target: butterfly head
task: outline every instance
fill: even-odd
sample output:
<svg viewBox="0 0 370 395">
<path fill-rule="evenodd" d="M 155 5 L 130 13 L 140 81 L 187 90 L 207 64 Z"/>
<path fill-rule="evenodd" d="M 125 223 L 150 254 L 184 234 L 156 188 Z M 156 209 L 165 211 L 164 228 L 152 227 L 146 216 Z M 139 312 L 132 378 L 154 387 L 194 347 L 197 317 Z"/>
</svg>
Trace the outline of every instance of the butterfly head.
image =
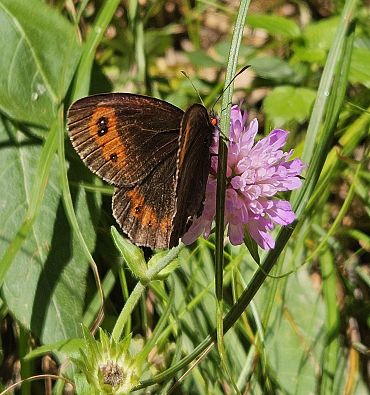
<svg viewBox="0 0 370 395">
<path fill-rule="evenodd" d="M 212 126 L 216 127 L 218 124 L 218 119 L 214 111 L 215 110 L 211 110 L 209 114 L 210 118 L 210 123 L 211 121 Z"/>
</svg>

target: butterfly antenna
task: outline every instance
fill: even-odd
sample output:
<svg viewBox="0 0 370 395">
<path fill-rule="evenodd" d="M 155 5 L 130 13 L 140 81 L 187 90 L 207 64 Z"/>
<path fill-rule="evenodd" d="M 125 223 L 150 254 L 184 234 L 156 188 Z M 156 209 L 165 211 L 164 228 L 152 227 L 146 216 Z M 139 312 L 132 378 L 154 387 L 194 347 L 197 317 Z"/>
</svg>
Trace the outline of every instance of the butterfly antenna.
<svg viewBox="0 0 370 395">
<path fill-rule="evenodd" d="M 237 73 L 232 79 L 227 86 L 223 89 L 221 93 L 214 103 L 212 107 L 211 112 L 214 112 L 214 108 L 217 103 L 220 99 L 225 91 L 234 81 L 237 77 L 250 67 L 250 65 L 246 65 L 240 70 Z"/>
<path fill-rule="evenodd" d="M 193 88 L 196 92 L 203 106 L 205 106 L 205 105 L 202 98 L 199 93 L 199 92 L 188 75 L 187 75 L 185 71 L 181 71 L 182 74 L 188 79 L 191 84 Z"/>
</svg>

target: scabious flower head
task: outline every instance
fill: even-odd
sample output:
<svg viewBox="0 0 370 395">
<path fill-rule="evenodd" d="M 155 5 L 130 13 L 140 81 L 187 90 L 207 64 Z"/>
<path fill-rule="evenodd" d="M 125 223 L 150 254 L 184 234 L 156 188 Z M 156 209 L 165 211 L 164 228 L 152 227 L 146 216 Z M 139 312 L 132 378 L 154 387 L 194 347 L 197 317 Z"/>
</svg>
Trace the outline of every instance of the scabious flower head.
<svg viewBox="0 0 370 395">
<path fill-rule="evenodd" d="M 246 230 L 259 246 L 267 250 L 275 247 L 275 242 L 270 233 L 276 224 L 281 225 L 287 225 L 295 221 L 295 215 L 288 201 L 273 197 L 279 192 L 287 191 L 299 188 L 301 184 L 300 175 L 304 166 L 300 159 L 290 159 L 293 153 L 293 149 L 285 153 L 282 149 L 287 140 L 288 132 L 278 129 L 271 131 L 269 135 L 255 143 L 255 138 L 258 131 L 258 121 L 254 118 L 248 125 L 246 112 L 241 111 L 238 105 L 234 105 L 231 110 L 231 124 L 229 140 L 227 164 L 227 182 L 225 202 L 225 224 L 228 224 L 228 234 L 231 244 L 238 245 L 243 243 Z M 202 214 L 194 220 L 188 232 L 181 239 L 186 244 L 191 244 L 202 234 L 207 238 L 211 231 L 211 227 L 216 209 L 216 194 L 217 182 L 216 178 L 218 161 L 218 135 L 216 132 L 211 148 L 211 169 L 206 188 L 204 207 Z"/>
<path fill-rule="evenodd" d="M 81 359 L 73 359 L 76 364 L 84 374 L 91 387 L 90 393 L 113 395 L 124 395 L 130 393 L 131 390 L 139 381 L 141 367 L 136 364 L 135 359 L 129 352 L 129 348 L 131 340 L 131 336 L 126 337 L 123 341 L 116 342 L 112 339 L 109 339 L 107 335 L 104 331 L 100 330 L 100 341 L 95 340 L 90 334 L 87 329 L 84 329 L 85 344 L 85 348 L 79 352 L 81 353 Z"/>
</svg>

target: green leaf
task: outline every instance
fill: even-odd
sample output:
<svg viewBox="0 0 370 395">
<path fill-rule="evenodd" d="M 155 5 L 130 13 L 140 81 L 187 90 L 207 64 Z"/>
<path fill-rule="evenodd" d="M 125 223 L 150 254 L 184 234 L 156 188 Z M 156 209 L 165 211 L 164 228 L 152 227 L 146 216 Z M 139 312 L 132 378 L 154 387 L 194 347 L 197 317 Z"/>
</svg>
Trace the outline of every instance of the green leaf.
<svg viewBox="0 0 370 395">
<path fill-rule="evenodd" d="M 274 297 L 275 302 L 269 322 L 272 327 L 266 335 L 266 354 L 273 368 L 278 375 L 278 379 L 283 393 L 292 393 L 299 394 L 316 393 L 316 387 L 318 379 L 318 368 L 325 341 L 324 320 L 324 305 L 318 293 L 314 288 L 306 271 L 302 269 L 296 275 L 292 275 L 288 278 L 286 286 Z M 269 282 L 267 282 L 263 293 L 257 294 L 261 312 L 266 301 L 266 296 L 265 292 L 269 292 Z"/>
<path fill-rule="evenodd" d="M 154 279 L 161 280 L 163 280 L 167 278 L 174 270 L 178 268 L 179 264 L 179 262 L 178 258 L 177 258 L 172 261 L 154 277 Z M 155 267 L 157 263 L 161 261 L 167 254 L 169 252 L 165 251 L 161 251 L 157 253 L 149 260 L 148 264 L 148 268 L 150 268 Z"/>
<path fill-rule="evenodd" d="M 324 50 L 329 50 L 333 42 L 340 19 L 337 17 L 323 19 L 320 22 L 308 24 L 306 28 L 303 35 L 305 42 L 307 47 L 312 48 Z"/>
<path fill-rule="evenodd" d="M 85 374 L 79 373 L 81 374 L 75 374 L 74 377 L 74 382 L 76 389 L 76 394 L 81 395 L 99 395 L 99 392 L 92 384 L 88 383 Z"/>
<path fill-rule="evenodd" d="M 279 35 L 284 36 L 288 38 L 295 38 L 300 36 L 300 30 L 298 25 L 291 19 L 286 18 L 281 16 L 273 15 L 253 14 L 247 16 L 247 23 L 250 27 L 255 28 L 260 28 L 266 30 L 270 34 L 274 36 Z"/>
<path fill-rule="evenodd" d="M 221 41 L 217 43 L 214 45 L 214 49 L 217 55 L 217 57 L 221 62 L 225 63 L 228 59 L 228 55 L 230 47 L 230 43 L 227 39 L 226 41 Z M 244 66 L 248 61 L 248 65 L 250 59 L 255 52 L 257 50 L 251 46 L 246 45 L 242 45 L 240 48 L 238 61 L 239 65 L 243 65 Z"/>
<path fill-rule="evenodd" d="M 153 58 L 157 56 L 163 55 L 168 47 L 172 46 L 173 35 L 175 30 L 171 25 L 161 28 L 151 29 L 149 28 L 145 29 L 145 40 L 144 38 L 145 46 L 145 52 L 149 59 Z"/>
<path fill-rule="evenodd" d="M 293 68 L 286 62 L 276 57 L 265 56 L 261 56 L 250 60 L 249 62 L 252 68 L 256 73 L 259 76 L 266 79 L 270 79 L 278 81 L 291 81 L 295 76 L 295 72 Z"/>
<path fill-rule="evenodd" d="M 60 341 L 53 344 L 49 344 L 38 347 L 27 354 L 24 358 L 26 360 L 30 360 L 35 358 L 40 357 L 48 353 L 61 353 L 69 357 L 77 358 L 80 354 L 80 349 L 84 347 L 85 343 L 84 339 L 80 338 L 71 338 L 71 339 Z"/>
<path fill-rule="evenodd" d="M 50 171 L 49 180 L 39 214 L 27 238 L 16 255 L 7 273 L 2 290 L 2 296 L 10 311 L 24 327 L 31 331 L 44 343 L 53 343 L 69 337 L 79 337 L 85 298 L 86 276 L 88 268 L 88 263 L 71 231 L 62 206 L 57 158 L 56 155 Z M 26 137 L 9 123 L 0 121 L 0 172 L 2 176 L 0 180 L 0 251 L 5 251 L 23 221 L 29 204 L 34 181 L 37 176 L 37 159 L 40 155 L 41 147 L 37 142 Z M 90 249 L 95 245 L 95 218 L 99 218 L 98 208 L 100 204 L 92 194 L 87 195 L 83 189 L 77 188 L 72 192 L 79 223 L 83 224 L 84 233 Z"/>
<path fill-rule="evenodd" d="M 202 50 L 197 50 L 195 51 L 186 53 L 187 56 L 194 67 L 198 67 L 202 68 L 209 67 L 219 67 L 223 65 L 221 64 L 208 55 Z"/>
<path fill-rule="evenodd" d="M 256 242 L 251 236 L 248 231 L 245 231 L 244 234 L 244 243 L 248 249 L 251 255 L 255 262 L 259 265 L 260 263 L 260 258 L 258 252 L 258 246 Z"/>
<path fill-rule="evenodd" d="M 334 378 L 338 368 L 338 360 L 340 345 L 339 339 L 340 327 L 340 310 L 337 301 L 337 284 L 338 280 L 336 272 L 334 256 L 332 252 L 328 249 L 322 251 L 320 260 L 323 285 L 323 294 L 326 307 L 326 336 L 327 340 L 325 346 L 322 361 L 323 370 L 321 386 L 321 394 L 333 393 Z"/>
<path fill-rule="evenodd" d="M 349 78 L 352 83 L 360 83 L 370 89 L 370 50 L 366 48 L 354 48 L 353 51 L 351 61 L 351 65 L 349 73 Z"/>
<path fill-rule="evenodd" d="M 121 255 L 134 276 L 145 283 L 147 280 L 147 267 L 143 252 L 140 248 L 135 245 L 129 240 L 123 237 L 117 230 L 113 225 L 111 228 L 111 233 L 115 244 Z"/>
<path fill-rule="evenodd" d="M 324 64 L 326 56 L 326 52 L 324 49 L 316 48 L 311 48 L 296 46 L 294 50 L 294 55 L 292 59 L 292 61 L 297 62 L 302 62 L 315 63 Z"/>
<path fill-rule="evenodd" d="M 2 50 L 0 66 L 0 109 L 10 117 L 16 120 L 42 126 L 49 126 L 56 115 L 57 106 L 64 97 L 69 86 L 80 56 L 80 50 L 74 28 L 65 18 L 39 0 L 0 0 L 0 46 Z"/>
<path fill-rule="evenodd" d="M 289 86 L 282 86 L 274 89 L 272 91 L 265 99 L 263 105 L 265 113 L 273 123 L 274 127 L 280 127 L 289 122 L 294 121 L 301 123 L 308 119 L 316 96 L 316 92 L 307 88 L 297 88 Z"/>
</svg>

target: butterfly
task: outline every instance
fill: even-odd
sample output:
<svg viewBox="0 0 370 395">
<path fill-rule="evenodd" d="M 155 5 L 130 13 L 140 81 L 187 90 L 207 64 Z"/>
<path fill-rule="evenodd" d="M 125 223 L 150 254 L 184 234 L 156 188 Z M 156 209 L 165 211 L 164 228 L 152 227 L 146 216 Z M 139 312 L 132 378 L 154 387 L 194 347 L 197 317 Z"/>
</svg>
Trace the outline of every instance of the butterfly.
<svg viewBox="0 0 370 395">
<path fill-rule="evenodd" d="M 190 225 L 193 217 L 201 215 L 210 165 L 210 147 L 216 119 L 210 117 L 205 107 L 199 104 L 193 104 L 185 112 L 166 101 L 146 96 L 124 93 L 110 93 L 90 96 L 78 100 L 72 104 L 68 111 L 67 122 L 70 139 L 75 150 L 90 170 L 115 187 L 112 202 L 113 215 L 122 229 L 135 244 L 152 248 L 170 248 L 177 245 L 179 241 Z"/>
</svg>

